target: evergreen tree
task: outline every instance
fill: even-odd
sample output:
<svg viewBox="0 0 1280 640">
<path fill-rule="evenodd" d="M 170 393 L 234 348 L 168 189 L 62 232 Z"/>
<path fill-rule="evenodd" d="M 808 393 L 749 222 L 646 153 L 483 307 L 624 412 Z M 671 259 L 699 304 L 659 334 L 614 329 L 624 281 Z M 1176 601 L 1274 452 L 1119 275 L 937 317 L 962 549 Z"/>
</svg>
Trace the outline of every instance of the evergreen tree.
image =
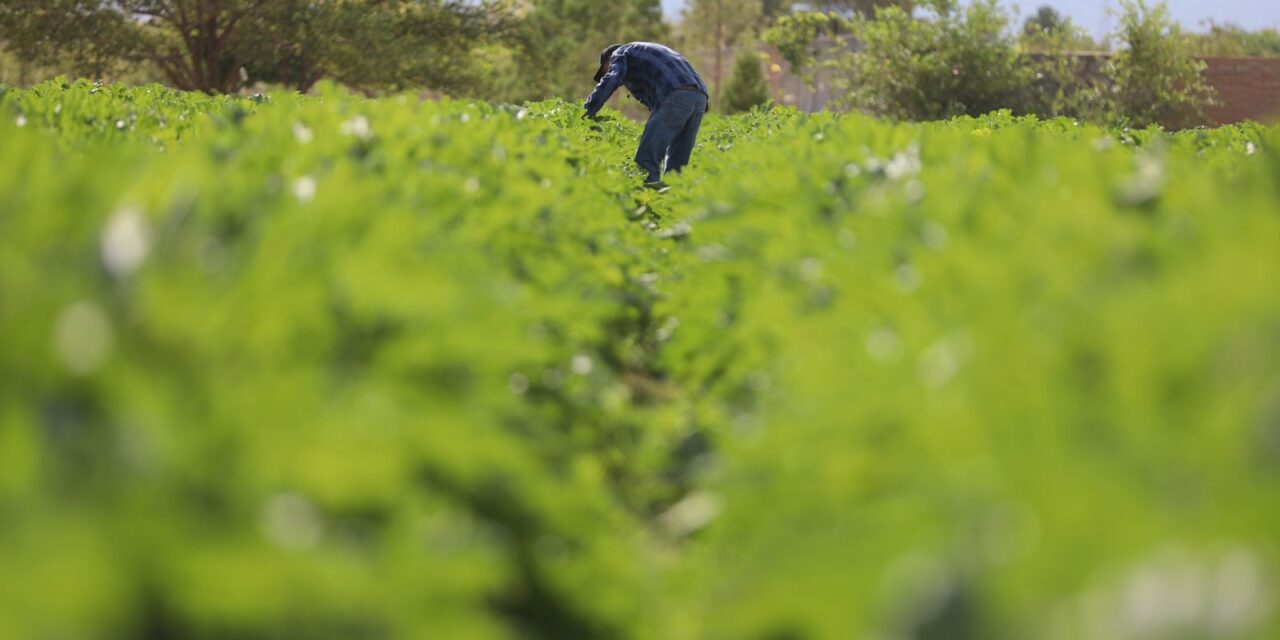
<svg viewBox="0 0 1280 640">
<path fill-rule="evenodd" d="M 755 52 L 745 51 L 737 56 L 733 72 L 725 86 L 721 101 L 722 111 L 729 114 L 748 111 L 754 107 L 767 103 L 770 98 L 768 87 L 762 70 L 760 57 Z"/>
</svg>

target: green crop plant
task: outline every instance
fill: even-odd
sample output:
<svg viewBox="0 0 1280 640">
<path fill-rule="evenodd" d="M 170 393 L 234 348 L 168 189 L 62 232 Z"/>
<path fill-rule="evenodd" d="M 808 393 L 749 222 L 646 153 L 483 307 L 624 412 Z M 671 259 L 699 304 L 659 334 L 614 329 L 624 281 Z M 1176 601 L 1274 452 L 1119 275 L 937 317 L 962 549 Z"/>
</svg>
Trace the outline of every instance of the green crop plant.
<svg viewBox="0 0 1280 640">
<path fill-rule="evenodd" d="M 917 125 L 777 109 L 708 119 L 694 163 L 662 192 L 645 190 L 630 158 L 641 127 L 619 118 L 585 122 L 580 107 L 556 101 L 517 106 L 399 96 L 368 100 L 325 86 L 315 98 L 281 94 L 252 99 L 58 82 L 0 96 L 0 637 L 381 638 L 1270 638 L 1280 631 L 1280 482 L 1280 130 L 1253 124 L 1171 134 L 993 114 Z"/>
</svg>

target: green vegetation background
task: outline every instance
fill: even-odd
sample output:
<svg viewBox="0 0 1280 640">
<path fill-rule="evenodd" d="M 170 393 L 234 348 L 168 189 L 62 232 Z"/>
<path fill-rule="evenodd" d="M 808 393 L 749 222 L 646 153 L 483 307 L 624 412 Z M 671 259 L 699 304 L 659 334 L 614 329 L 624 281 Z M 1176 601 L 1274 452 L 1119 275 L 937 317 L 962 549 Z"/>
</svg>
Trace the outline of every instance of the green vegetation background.
<svg viewBox="0 0 1280 640">
<path fill-rule="evenodd" d="M 0 93 L 0 637 L 471 638 L 1268 638 L 1280 633 L 1280 573 L 1280 131 L 1252 125 L 1170 134 L 993 115 L 920 125 L 778 110 L 710 118 L 693 165 L 663 193 L 635 190 L 642 176 L 629 160 L 639 127 L 619 118 L 590 126 L 577 106 L 553 102 L 516 107 L 400 96 L 368 101 L 325 86 L 317 97 L 212 98 L 162 89 L 49 84 Z"/>
</svg>

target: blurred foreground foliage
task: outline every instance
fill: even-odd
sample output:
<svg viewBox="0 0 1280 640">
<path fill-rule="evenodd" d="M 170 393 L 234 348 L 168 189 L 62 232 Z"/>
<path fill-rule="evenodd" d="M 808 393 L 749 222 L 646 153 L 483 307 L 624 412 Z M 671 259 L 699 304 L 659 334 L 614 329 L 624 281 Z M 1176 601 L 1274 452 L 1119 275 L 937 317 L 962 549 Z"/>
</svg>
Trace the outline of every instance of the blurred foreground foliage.
<svg viewBox="0 0 1280 640">
<path fill-rule="evenodd" d="M 780 110 L 709 119 L 695 163 L 663 193 L 633 190 L 643 176 L 629 161 L 639 127 L 626 121 L 582 122 L 580 107 L 553 102 L 517 107 L 411 98 L 359 99 L 322 84 L 318 97 L 213 98 L 161 89 L 49 83 L 28 91 L 0 90 L 0 594 L 0 637 L 471 638 L 1266 638 L 1278 635 L 1280 498 L 1280 130 L 1246 126 L 1172 134 L 992 115 L 915 126 Z"/>
</svg>

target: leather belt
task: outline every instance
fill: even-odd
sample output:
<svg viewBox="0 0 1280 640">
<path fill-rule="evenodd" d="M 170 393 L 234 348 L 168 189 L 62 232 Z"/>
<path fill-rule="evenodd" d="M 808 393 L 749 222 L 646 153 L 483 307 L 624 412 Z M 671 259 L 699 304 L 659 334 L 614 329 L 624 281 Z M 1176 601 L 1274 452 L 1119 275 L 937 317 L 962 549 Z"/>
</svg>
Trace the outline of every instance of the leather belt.
<svg viewBox="0 0 1280 640">
<path fill-rule="evenodd" d="M 672 91 L 686 90 L 695 92 L 709 98 L 706 92 L 700 87 L 696 85 L 683 85 L 675 87 Z"/>
</svg>

